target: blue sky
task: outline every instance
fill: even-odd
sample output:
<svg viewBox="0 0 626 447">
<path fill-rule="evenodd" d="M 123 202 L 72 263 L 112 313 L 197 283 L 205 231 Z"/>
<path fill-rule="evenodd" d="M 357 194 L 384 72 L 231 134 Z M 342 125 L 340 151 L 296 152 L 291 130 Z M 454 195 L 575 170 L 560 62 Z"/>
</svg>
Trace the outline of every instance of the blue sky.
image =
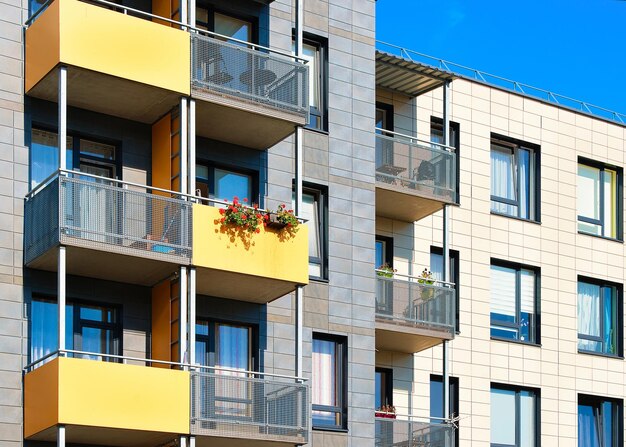
<svg viewBox="0 0 626 447">
<path fill-rule="evenodd" d="M 377 39 L 547 90 L 626 114 L 626 0 L 528 0 L 521 2 L 478 0 L 377 0 Z"/>
</svg>

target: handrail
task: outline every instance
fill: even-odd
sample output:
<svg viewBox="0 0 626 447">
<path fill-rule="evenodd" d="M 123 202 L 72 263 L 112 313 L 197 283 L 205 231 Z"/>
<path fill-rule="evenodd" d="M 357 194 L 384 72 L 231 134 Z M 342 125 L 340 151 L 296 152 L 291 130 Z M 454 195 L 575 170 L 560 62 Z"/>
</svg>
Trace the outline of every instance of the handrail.
<svg viewBox="0 0 626 447">
<path fill-rule="evenodd" d="M 184 29 L 190 29 L 200 34 L 204 34 L 211 37 L 230 41 L 240 43 L 258 50 L 262 50 L 277 54 L 300 62 L 304 64 L 308 62 L 306 59 L 286 52 L 281 50 L 274 49 L 257 44 L 245 41 L 203 29 L 178 21 L 149 13 L 141 10 L 121 5 L 105 0 L 89 0 L 89 3 L 98 3 L 112 8 L 116 10 L 121 10 L 125 14 L 131 12 L 138 15 L 163 21 L 179 26 Z M 24 26 L 28 27 L 39 14 L 55 0 L 48 0 L 39 8 L 25 21 Z"/>
<path fill-rule="evenodd" d="M 409 418 L 411 422 L 412 420 L 419 419 L 415 422 L 426 422 L 434 420 L 440 421 L 444 423 L 448 423 L 450 426 L 450 420 L 445 418 L 437 417 L 433 417 L 419 416 L 407 414 L 398 413 L 390 412 L 385 412 L 376 410 L 375 412 L 376 414 L 391 415 Z M 409 421 L 401 419 L 395 419 L 402 422 L 409 422 Z M 389 418 L 384 418 L 384 419 L 389 420 Z M 380 419 L 383 419 L 382 416 Z"/>
<path fill-rule="evenodd" d="M 580 100 L 527 84 L 516 81 L 469 67 L 405 48 L 400 46 L 377 40 L 376 42 L 377 46 L 387 46 L 399 51 L 401 57 L 405 57 L 412 62 L 416 62 L 411 56 L 411 54 L 434 62 L 434 67 L 460 77 L 507 89 L 516 92 L 554 104 L 580 112 L 622 124 L 626 124 L 626 114 L 618 112 Z M 563 103 L 563 101 L 572 103 L 577 105 L 577 107 L 572 107 Z M 527 91 L 530 90 L 541 94 L 533 94 Z M 490 79 L 501 82 L 499 84 L 495 82 L 487 80 Z"/>
<path fill-rule="evenodd" d="M 390 134 L 394 136 L 397 136 L 409 139 L 416 142 L 428 145 L 438 146 L 437 150 L 438 149 L 442 151 L 455 152 L 456 148 L 452 146 L 447 145 L 440 143 L 429 141 L 421 139 L 401 133 L 377 127 L 375 127 L 375 131 L 382 132 L 378 135 L 388 136 L 384 134 Z"/>
<path fill-rule="evenodd" d="M 193 368 L 204 369 L 215 371 L 236 372 L 236 373 L 287 379 L 302 382 L 308 381 L 308 378 L 277 374 L 228 368 L 208 366 L 198 364 L 194 364 L 182 362 L 176 362 L 153 359 L 119 355 L 84 351 L 65 349 L 53 351 L 34 361 L 26 365 L 23 369 L 26 372 L 34 366 L 51 357 L 55 356 L 64 356 L 68 354 L 83 355 L 89 355 L 128 361 L 128 360 L 149 363 L 154 363 L 193 369 Z"/>
<path fill-rule="evenodd" d="M 391 280 L 398 276 L 408 279 L 404 279 L 401 281 L 409 282 L 413 282 L 414 279 L 420 284 L 425 285 L 429 285 L 440 284 L 447 287 L 454 287 L 456 283 L 436 279 L 432 278 L 426 278 L 419 276 L 407 275 L 380 269 L 373 270 L 377 273 L 392 275 L 393 276 L 376 275 L 378 277 Z M 434 283 L 430 284 L 426 283 L 426 281 Z"/>
</svg>

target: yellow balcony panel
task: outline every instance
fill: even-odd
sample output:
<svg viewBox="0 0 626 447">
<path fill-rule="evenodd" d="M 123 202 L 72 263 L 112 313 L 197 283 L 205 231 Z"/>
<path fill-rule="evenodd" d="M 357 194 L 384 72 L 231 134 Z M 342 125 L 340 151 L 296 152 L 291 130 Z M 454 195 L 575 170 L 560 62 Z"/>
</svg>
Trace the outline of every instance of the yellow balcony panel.
<svg viewBox="0 0 626 447">
<path fill-rule="evenodd" d="M 456 195 L 456 153 L 441 146 L 433 145 L 402 136 L 393 137 L 376 134 L 376 213 L 381 216 L 404 221 L 415 221 L 432 214 L 443 208 L 445 204 L 455 203 Z"/>
<path fill-rule="evenodd" d="M 308 228 L 304 225 L 300 225 L 297 233 L 291 236 L 281 232 L 260 227 L 260 233 L 243 238 L 219 224 L 219 208 L 198 204 L 193 204 L 193 236 L 192 265 L 197 266 L 197 293 L 205 295 L 261 303 L 267 303 L 295 290 L 296 286 L 308 284 Z"/>
<path fill-rule="evenodd" d="M 155 445 L 168 441 L 177 435 L 189 433 L 190 404 L 189 373 L 182 371 L 73 358 L 57 358 L 26 374 L 24 378 L 24 437 L 29 440 L 56 441 L 58 424 L 66 425 L 66 442 L 127 446 Z"/>
<path fill-rule="evenodd" d="M 31 96 L 57 102 L 58 86 L 58 65 L 68 66 L 68 105 L 148 123 L 152 123 L 178 103 L 180 95 L 190 95 L 190 38 L 187 32 L 76 0 L 56 0 L 26 29 L 25 92 Z"/>
</svg>

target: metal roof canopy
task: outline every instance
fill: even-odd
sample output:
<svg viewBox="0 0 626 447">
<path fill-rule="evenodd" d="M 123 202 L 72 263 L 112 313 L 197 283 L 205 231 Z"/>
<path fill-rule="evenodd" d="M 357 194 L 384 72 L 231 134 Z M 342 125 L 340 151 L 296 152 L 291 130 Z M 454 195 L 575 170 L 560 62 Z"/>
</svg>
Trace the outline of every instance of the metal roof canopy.
<svg viewBox="0 0 626 447">
<path fill-rule="evenodd" d="M 458 77 L 454 74 L 422 63 L 412 61 L 384 52 L 376 50 L 376 85 L 400 93 L 413 97 L 418 96 L 437 88 L 443 85 L 446 81 L 450 81 Z"/>
</svg>

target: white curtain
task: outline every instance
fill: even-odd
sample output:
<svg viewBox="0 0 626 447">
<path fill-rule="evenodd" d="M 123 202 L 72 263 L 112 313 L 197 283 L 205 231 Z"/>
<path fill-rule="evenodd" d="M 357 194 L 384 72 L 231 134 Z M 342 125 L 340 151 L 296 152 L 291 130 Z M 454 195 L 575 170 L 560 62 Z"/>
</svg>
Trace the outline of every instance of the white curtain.
<svg viewBox="0 0 626 447">
<path fill-rule="evenodd" d="M 616 238 L 617 236 L 615 223 L 616 219 L 617 191 L 617 183 L 615 171 L 605 170 L 603 177 L 604 199 L 603 219 L 604 229 L 603 236 Z"/>
<path fill-rule="evenodd" d="M 312 366 L 312 404 L 317 405 L 334 406 L 337 404 L 336 399 L 336 392 L 337 386 L 335 378 L 336 364 L 336 344 L 332 341 L 313 339 Z M 322 411 L 314 411 L 314 416 L 318 419 L 333 421 L 333 413 Z"/>
<path fill-rule="evenodd" d="M 578 289 L 577 317 L 578 323 L 578 333 L 591 336 L 600 337 L 600 286 L 582 282 L 578 282 Z M 598 342 L 589 340 L 579 339 L 578 344 L 581 349 L 594 351 L 598 351 Z"/>
<path fill-rule="evenodd" d="M 500 150 L 492 148 L 491 153 L 491 193 L 493 196 L 515 200 L 514 161 L 513 151 Z M 495 211 L 508 214 L 516 214 L 515 210 L 515 206 L 492 201 L 492 209 Z"/>
<path fill-rule="evenodd" d="M 520 210 L 519 217 L 524 218 L 531 218 L 535 217 L 531 215 L 530 198 L 529 198 L 531 186 L 530 177 L 530 169 L 531 155 L 530 151 L 524 149 L 519 149 L 519 204 Z"/>
</svg>

